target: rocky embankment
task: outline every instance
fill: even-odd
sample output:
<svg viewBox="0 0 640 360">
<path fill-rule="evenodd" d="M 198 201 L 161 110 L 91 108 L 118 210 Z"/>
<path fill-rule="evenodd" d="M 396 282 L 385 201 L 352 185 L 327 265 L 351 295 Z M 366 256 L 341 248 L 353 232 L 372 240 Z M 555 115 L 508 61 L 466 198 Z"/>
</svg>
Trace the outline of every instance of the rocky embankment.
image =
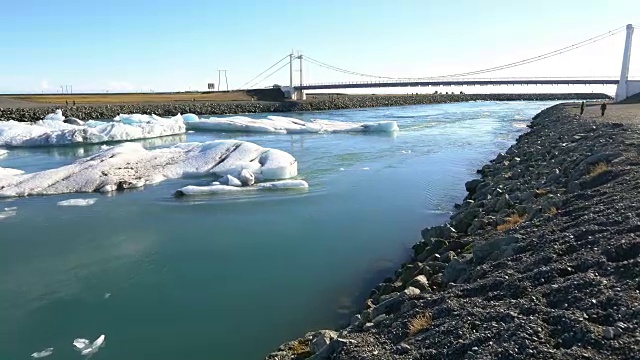
<svg viewBox="0 0 640 360">
<path fill-rule="evenodd" d="M 272 102 L 261 101 L 227 102 L 187 102 L 165 103 L 119 104 L 63 107 L 65 116 L 84 120 L 93 119 L 110 119 L 120 114 L 155 114 L 161 116 L 173 116 L 180 114 L 193 113 L 197 115 L 236 114 L 275 112 L 310 111 L 409 105 L 474 101 L 563 100 L 573 100 L 577 99 L 588 100 L 610 99 L 609 95 L 589 93 L 576 93 L 572 94 L 427 94 L 392 96 L 339 95 L 323 96 L 315 99 L 304 101 L 294 101 Z M 40 120 L 47 114 L 52 112 L 61 107 L 57 106 L 33 108 L 0 108 L 0 120 L 11 120 L 29 122 Z"/>
<path fill-rule="evenodd" d="M 638 116 L 624 124 L 579 118 L 576 105 L 563 104 L 544 110 L 533 119 L 528 133 L 521 135 L 516 144 L 478 171 L 481 177 L 465 184 L 468 193 L 447 224 L 422 230 L 423 241 L 415 245 L 413 258 L 374 289 L 360 312 L 353 316 L 350 326 L 337 332 L 326 330 L 314 332 L 282 346 L 267 359 L 638 359 L 640 355 L 640 189 L 640 133 Z"/>
</svg>

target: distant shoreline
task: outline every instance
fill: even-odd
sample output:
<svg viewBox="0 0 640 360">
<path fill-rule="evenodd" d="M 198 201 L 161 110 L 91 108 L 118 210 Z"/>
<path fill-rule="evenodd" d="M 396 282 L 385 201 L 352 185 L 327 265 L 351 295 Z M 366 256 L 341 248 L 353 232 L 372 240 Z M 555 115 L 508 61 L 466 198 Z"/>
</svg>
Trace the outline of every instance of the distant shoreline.
<svg viewBox="0 0 640 360">
<path fill-rule="evenodd" d="M 12 97 L 0 96 L 0 120 L 5 121 L 13 120 L 23 122 L 31 122 L 43 119 L 45 115 L 61 108 L 65 116 L 84 120 L 95 119 L 109 119 L 121 114 L 154 114 L 160 116 L 174 116 L 178 114 L 215 115 L 261 113 L 273 113 L 332 110 L 429 104 L 478 101 L 522 101 L 611 100 L 611 96 L 600 93 L 574 93 L 546 94 L 432 94 L 398 95 L 352 95 L 310 94 L 309 100 L 301 101 L 246 101 L 184 101 L 92 104 L 73 106 L 70 100 L 70 106 L 55 104 L 35 103 Z"/>
</svg>

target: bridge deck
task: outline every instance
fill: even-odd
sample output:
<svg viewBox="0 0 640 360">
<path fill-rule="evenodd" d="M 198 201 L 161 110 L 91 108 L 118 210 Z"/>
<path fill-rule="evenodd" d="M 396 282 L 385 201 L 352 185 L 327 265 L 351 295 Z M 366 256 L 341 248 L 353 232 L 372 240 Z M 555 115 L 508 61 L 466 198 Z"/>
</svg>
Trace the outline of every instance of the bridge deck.
<svg viewBox="0 0 640 360">
<path fill-rule="evenodd" d="M 361 82 L 339 83 L 312 84 L 293 86 L 297 90 L 343 89 L 352 88 L 367 88 L 390 87 L 423 87 L 446 86 L 488 86 L 511 85 L 617 85 L 619 80 L 609 79 L 514 79 L 507 80 L 443 80 L 421 81 L 403 81 L 381 82 Z"/>
</svg>

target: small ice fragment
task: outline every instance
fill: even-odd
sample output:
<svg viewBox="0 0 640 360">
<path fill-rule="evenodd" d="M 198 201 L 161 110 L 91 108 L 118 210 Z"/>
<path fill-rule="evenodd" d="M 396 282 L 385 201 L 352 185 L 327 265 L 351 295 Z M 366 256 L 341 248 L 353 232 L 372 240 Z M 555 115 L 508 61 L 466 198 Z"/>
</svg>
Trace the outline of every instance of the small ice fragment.
<svg viewBox="0 0 640 360">
<path fill-rule="evenodd" d="M 110 184 L 111 185 L 106 185 L 99 189 L 98 191 L 101 193 L 107 193 L 115 191 L 117 189 L 116 185 Z"/>
<path fill-rule="evenodd" d="M 39 352 L 35 352 L 31 354 L 31 357 L 36 358 L 40 358 L 48 356 L 52 354 L 54 349 L 55 348 L 47 348 L 44 350 Z"/>
<path fill-rule="evenodd" d="M 401 152 L 404 154 L 410 154 L 411 152 L 411 150 L 402 150 Z"/>
<path fill-rule="evenodd" d="M 3 209 L 6 211 L 13 211 L 17 210 L 17 207 L 8 207 Z"/>
<path fill-rule="evenodd" d="M 219 180 L 217 181 L 221 183 L 221 184 L 236 187 L 240 187 L 242 186 L 242 182 L 234 177 L 230 175 L 226 175 Z"/>
<path fill-rule="evenodd" d="M 9 151 L 8 150 L 0 149 L 0 157 L 2 157 L 8 154 Z"/>
<path fill-rule="evenodd" d="M 111 295 L 111 293 L 105 293 L 104 295 L 104 299 L 108 299 Z"/>
<path fill-rule="evenodd" d="M 90 343 L 90 341 L 86 339 L 82 338 L 78 338 L 73 341 L 74 348 L 75 346 L 76 350 L 78 350 L 80 351 L 87 347 Z"/>
<path fill-rule="evenodd" d="M 59 206 L 89 206 L 94 204 L 97 200 L 97 198 L 90 198 L 88 199 L 72 199 L 61 201 L 56 204 Z"/>
<path fill-rule="evenodd" d="M 253 185 L 255 182 L 255 175 L 251 171 L 247 169 L 243 169 L 240 173 L 240 178 L 239 180 L 241 181 L 242 185 L 249 186 Z"/>
<path fill-rule="evenodd" d="M 369 168 L 367 167 L 363 167 L 362 170 L 369 170 Z"/>
<path fill-rule="evenodd" d="M 61 109 L 57 109 L 54 113 L 51 113 L 45 116 L 44 119 L 45 120 L 62 121 L 66 118 L 62 115 L 62 111 Z"/>
<path fill-rule="evenodd" d="M 94 353 L 98 351 L 99 347 L 101 347 L 103 344 L 105 340 L 105 335 L 102 335 L 97 339 L 88 347 L 81 351 L 81 355 L 86 355 Z"/>
<path fill-rule="evenodd" d="M 345 171 L 345 169 L 343 168 L 339 168 L 339 171 Z"/>
<path fill-rule="evenodd" d="M 17 212 L 14 210 L 10 210 L 8 211 L 0 212 L 0 220 L 16 215 Z"/>
</svg>

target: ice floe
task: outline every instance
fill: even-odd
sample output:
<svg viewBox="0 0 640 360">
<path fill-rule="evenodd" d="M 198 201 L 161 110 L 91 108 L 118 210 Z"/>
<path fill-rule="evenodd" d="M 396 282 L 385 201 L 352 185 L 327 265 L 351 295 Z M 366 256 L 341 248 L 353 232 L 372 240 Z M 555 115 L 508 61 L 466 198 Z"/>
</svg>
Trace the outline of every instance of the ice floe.
<svg viewBox="0 0 640 360">
<path fill-rule="evenodd" d="M 185 133 L 186 129 L 181 114 L 171 118 L 164 118 L 153 115 L 120 115 L 111 122 L 90 120 L 82 125 L 75 125 L 66 122 L 59 109 L 55 114 L 46 115 L 44 120 L 38 121 L 33 124 L 23 123 L 14 121 L 0 122 L 0 146 L 16 147 L 50 146 L 83 143 L 99 143 L 152 138 Z"/>
<path fill-rule="evenodd" d="M 9 152 L 9 151 L 4 149 L 0 149 L 0 157 L 6 156 Z"/>
<path fill-rule="evenodd" d="M 14 216 L 18 213 L 17 212 L 14 207 L 13 209 L 5 208 L 5 211 L 0 211 L 0 220 L 2 220 L 9 217 Z"/>
<path fill-rule="evenodd" d="M 54 350 L 54 348 L 46 348 L 45 350 L 37 352 L 32 353 L 31 356 L 31 357 L 36 358 L 42 358 L 48 356 L 52 354 Z"/>
<path fill-rule="evenodd" d="M 73 345 L 75 349 L 81 352 L 81 355 L 87 355 L 92 354 L 98 351 L 101 346 L 103 346 L 105 339 L 105 334 L 101 335 L 92 343 L 88 340 L 83 338 L 78 338 L 73 341 Z"/>
<path fill-rule="evenodd" d="M 16 169 L 8 168 L 4 168 L 0 167 L 0 178 L 12 176 L 19 175 L 24 173 L 24 171 Z"/>
<path fill-rule="evenodd" d="M 330 120 L 313 120 L 309 122 L 293 118 L 278 116 L 268 116 L 262 119 L 255 119 L 244 116 L 242 116 L 199 118 L 193 114 L 185 114 L 183 118 L 185 122 L 187 129 L 194 130 L 252 132 L 278 133 L 283 134 L 308 133 L 364 132 L 394 132 L 399 130 L 396 121 L 386 121 L 366 123 L 355 123 Z"/>
<path fill-rule="evenodd" d="M 308 189 L 308 183 L 303 180 L 282 180 L 280 181 L 259 183 L 251 186 L 241 187 L 218 184 L 206 186 L 186 186 L 176 191 L 175 196 L 181 196 L 206 195 L 231 193 L 243 191 L 262 190 L 289 189 Z"/>
<path fill-rule="evenodd" d="M 57 205 L 60 206 L 89 206 L 94 204 L 97 200 L 97 198 L 89 198 L 87 199 L 70 199 L 58 202 Z"/>
<path fill-rule="evenodd" d="M 262 147 L 253 143 L 235 140 L 216 140 L 202 143 L 182 143 L 166 148 L 147 150 L 139 143 L 124 143 L 109 147 L 92 156 L 78 160 L 72 164 L 35 173 L 0 176 L 0 197 L 12 197 L 98 191 L 107 192 L 119 189 L 135 188 L 169 179 L 191 176 L 211 176 L 217 178 L 229 175 L 239 178 L 245 169 L 254 175 L 256 181 L 288 179 L 297 176 L 297 162 L 295 158 L 284 151 Z M 8 172 L 14 169 L 3 169 Z"/>
</svg>

